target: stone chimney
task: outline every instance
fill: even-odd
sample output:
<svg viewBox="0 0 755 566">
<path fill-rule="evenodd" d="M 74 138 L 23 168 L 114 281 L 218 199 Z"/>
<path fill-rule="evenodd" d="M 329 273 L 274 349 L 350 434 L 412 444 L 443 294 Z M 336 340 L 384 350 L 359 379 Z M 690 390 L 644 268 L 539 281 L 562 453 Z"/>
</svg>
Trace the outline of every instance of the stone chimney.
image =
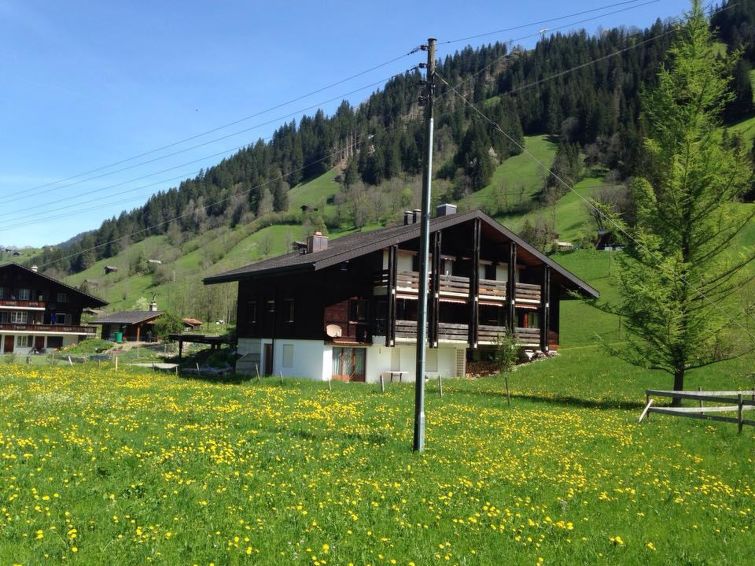
<svg viewBox="0 0 755 566">
<path fill-rule="evenodd" d="M 326 250 L 328 247 L 328 237 L 323 235 L 321 232 L 317 231 L 312 235 L 308 237 L 307 242 L 307 253 L 314 253 Z"/>
<path fill-rule="evenodd" d="M 155 300 L 154 300 L 150 302 L 149 307 L 149 311 L 152 312 L 156 312 L 157 310 L 157 304 Z"/>
<path fill-rule="evenodd" d="M 413 212 L 410 210 L 405 210 L 403 214 L 403 223 L 404 225 L 408 225 L 413 223 Z"/>
<path fill-rule="evenodd" d="M 412 217 L 413 223 L 417 223 L 421 221 L 422 213 L 421 209 L 414 209 L 412 215 Z"/>
</svg>

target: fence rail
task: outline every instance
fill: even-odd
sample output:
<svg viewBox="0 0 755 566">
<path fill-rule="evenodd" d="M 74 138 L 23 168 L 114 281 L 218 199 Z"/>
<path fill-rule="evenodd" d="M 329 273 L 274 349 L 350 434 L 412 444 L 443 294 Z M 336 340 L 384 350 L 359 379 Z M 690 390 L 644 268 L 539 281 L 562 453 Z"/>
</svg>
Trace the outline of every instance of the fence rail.
<svg viewBox="0 0 755 566">
<path fill-rule="evenodd" d="M 646 405 L 639 419 L 640 423 L 652 413 L 665 414 L 674 416 L 734 423 L 738 424 L 738 432 L 742 431 L 743 425 L 755 426 L 755 420 L 745 419 L 743 415 L 745 411 L 755 410 L 755 390 L 723 391 L 694 391 L 652 390 L 646 390 Z M 655 397 L 675 398 L 693 400 L 699 401 L 699 407 L 654 406 Z M 732 403 L 729 405 L 703 405 L 704 401 L 722 403 Z M 732 416 L 724 416 L 710 413 L 728 413 L 736 413 L 736 417 Z"/>
</svg>

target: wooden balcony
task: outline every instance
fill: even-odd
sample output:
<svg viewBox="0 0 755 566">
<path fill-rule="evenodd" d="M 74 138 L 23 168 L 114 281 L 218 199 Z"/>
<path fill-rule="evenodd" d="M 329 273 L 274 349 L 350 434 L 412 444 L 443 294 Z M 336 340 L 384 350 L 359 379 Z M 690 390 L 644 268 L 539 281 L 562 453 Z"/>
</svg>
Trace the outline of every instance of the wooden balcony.
<svg viewBox="0 0 755 566">
<path fill-rule="evenodd" d="M 440 275 L 439 288 L 440 300 L 455 302 L 468 300 L 470 288 L 469 278 L 451 275 Z M 507 296 L 507 282 L 494 280 L 480 279 L 479 286 L 479 298 L 482 303 L 503 303 Z M 408 298 L 417 297 L 419 286 L 419 272 L 397 272 L 396 290 L 398 295 Z M 516 283 L 516 302 L 521 306 L 536 306 L 540 304 L 541 298 L 541 286 L 536 284 Z M 388 271 L 384 270 L 378 273 L 374 281 L 377 295 L 377 289 L 388 287 Z"/>
<path fill-rule="evenodd" d="M 468 325 L 456 323 L 439 323 L 438 341 L 468 342 Z M 495 345 L 498 336 L 506 333 L 506 328 L 501 326 L 482 325 L 478 326 L 478 345 Z M 515 331 L 518 343 L 525 347 L 540 347 L 540 328 L 516 328 Z M 396 339 L 416 340 L 417 321 L 396 320 Z"/>
<path fill-rule="evenodd" d="M 5 323 L 0 323 L 0 331 L 5 332 L 21 332 L 33 334 L 71 334 L 93 336 L 96 334 L 96 328 L 91 326 L 71 325 L 25 324 Z"/>
<path fill-rule="evenodd" d="M 43 311 L 46 307 L 46 303 L 42 301 L 21 300 L 9 299 L 0 299 L 0 309 L 27 310 L 34 310 Z"/>
</svg>

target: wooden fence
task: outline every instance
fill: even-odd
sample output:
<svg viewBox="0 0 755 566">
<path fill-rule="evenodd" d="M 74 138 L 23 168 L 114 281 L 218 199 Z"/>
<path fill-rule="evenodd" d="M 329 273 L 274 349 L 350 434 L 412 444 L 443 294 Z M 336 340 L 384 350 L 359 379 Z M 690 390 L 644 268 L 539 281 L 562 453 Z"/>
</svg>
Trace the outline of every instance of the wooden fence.
<svg viewBox="0 0 755 566">
<path fill-rule="evenodd" d="M 694 392 L 666 390 L 646 390 L 646 405 L 639 419 L 640 423 L 651 413 L 665 414 L 684 417 L 734 423 L 738 424 L 738 432 L 742 431 L 743 425 L 755 425 L 755 420 L 744 419 L 743 412 L 755 409 L 755 390 L 749 391 L 700 391 Z M 655 397 L 678 398 L 698 401 L 699 405 L 695 407 L 654 406 Z M 736 417 L 717 414 L 712 413 L 736 413 Z M 714 402 L 720 404 L 714 405 L 705 405 L 704 402 Z M 720 403 L 728 403 L 722 406 Z"/>
</svg>

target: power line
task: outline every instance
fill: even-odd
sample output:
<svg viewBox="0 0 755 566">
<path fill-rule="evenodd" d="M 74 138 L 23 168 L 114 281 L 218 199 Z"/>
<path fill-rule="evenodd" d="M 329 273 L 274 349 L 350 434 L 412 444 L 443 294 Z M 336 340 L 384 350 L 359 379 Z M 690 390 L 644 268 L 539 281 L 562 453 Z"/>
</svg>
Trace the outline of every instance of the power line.
<svg viewBox="0 0 755 566">
<path fill-rule="evenodd" d="M 543 83 L 610 58 L 675 32 L 676 30 L 672 28 L 611 53 L 578 65 L 536 81 L 517 87 L 498 96 L 503 96 L 517 92 Z M 498 57 L 460 82 L 458 86 L 471 81 L 484 72 L 489 70 L 503 60 L 513 56 L 508 53 Z M 611 14 L 602 14 L 602 15 L 577 22 L 573 22 L 550 30 L 551 32 L 602 17 Z M 627 36 L 623 39 L 628 40 L 644 35 L 648 30 L 644 30 Z M 538 33 L 507 41 L 506 45 L 539 35 Z M 731 3 L 724 8 L 720 8 L 715 12 L 723 12 L 735 7 L 738 3 Z M 667 20 L 668 23 L 679 23 L 683 20 L 682 16 Z M 715 9 L 715 5 L 712 1 L 706 8 L 712 14 Z M 621 11 L 641 6 L 637 5 Z"/>
<path fill-rule="evenodd" d="M 605 10 L 609 8 L 630 4 L 635 4 L 640 0 L 627 0 L 620 2 L 606 5 L 596 8 L 581 11 L 570 14 L 536 21 L 511 27 L 472 35 L 451 40 L 441 41 L 438 45 L 443 45 L 461 42 L 488 36 L 522 29 L 533 26 L 566 19 L 581 15 Z M 661 0 L 654 0 L 651 2 L 646 2 L 626 9 L 626 10 L 652 3 L 656 3 Z M 618 11 L 607 14 L 603 14 L 597 17 L 618 13 Z M 573 25 L 580 22 L 574 22 L 567 25 Z M 533 36 L 528 36 L 522 39 L 528 38 Z M 540 35 L 540 31 L 538 33 L 534 35 Z M 520 41 L 518 39 L 512 41 Z"/>
<path fill-rule="evenodd" d="M 548 80 L 552 80 L 559 77 L 594 63 L 614 56 L 619 54 L 627 50 L 638 46 L 663 36 L 674 31 L 675 30 L 668 30 L 643 41 L 632 45 L 597 59 L 591 61 L 586 63 L 581 64 L 566 70 L 555 74 L 545 78 L 539 80 L 516 88 L 511 90 L 506 93 L 502 93 L 501 96 L 536 86 Z M 500 57 L 470 77 L 461 82 L 461 84 L 470 80 L 496 63 L 496 62 L 505 57 L 508 57 L 509 55 L 504 56 Z M 259 188 L 277 179 L 272 179 L 274 180 L 269 180 L 255 187 L 253 187 L 241 193 L 234 193 L 237 194 L 242 194 L 247 193 L 257 188 Z M 80 254 L 91 250 L 80 250 L 75 253 L 56 260 L 54 261 L 59 261 L 62 259 L 66 259 Z M 158 227 L 161 225 L 165 224 L 165 222 L 152 226 L 146 228 L 129 235 L 134 235 L 150 229 Z M 233 196 L 232 194 L 230 197 L 221 200 L 210 204 L 205 207 L 208 208 L 214 205 L 223 203 Z M 103 246 L 114 242 L 105 242 L 91 249 L 96 249 Z M 167 221 L 168 222 L 179 219 L 185 215 L 180 215 L 176 217 Z M 736 4 L 732 4 L 721 10 L 726 10 L 732 8 Z M 436 98 L 442 97 L 446 93 L 440 93 Z M 409 54 L 417 51 L 417 48 L 408 53 Z M 603 14 L 597 17 L 602 17 L 610 14 Z M 349 147 L 355 147 L 359 144 L 353 144 Z M 385 64 L 392 62 L 401 58 L 401 57 L 386 63 Z M 317 160 L 319 161 L 313 162 L 313 164 L 318 162 L 323 160 Z M 445 80 L 443 81 L 451 88 Z M 454 92 L 458 94 L 458 90 Z M 285 178 L 285 175 L 281 177 L 281 178 Z M 629 39 L 633 36 L 628 36 Z M 513 41 L 519 41 L 517 40 L 510 40 Z M 633 35 L 639 35 L 638 33 Z"/>
<path fill-rule="evenodd" d="M 139 158 L 185 143 L 238 124 L 309 97 L 359 77 L 403 59 L 412 53 L 408 52 L 345 78 L 332 83 L 268 108 L 188 137 L 143 152 L 121 160 L 58 180 L 28 188 L 27 191 L 34 191 L 108 169 Z"/>
<path fill-rule="evenodd" d="M 144 165 L 155 162 L 195 149 L 245 133 L 259 127 L 282 120 L 314 108 L 318 108 L 324 104 L 337 100 L 373 86 L 384 83 L 393 78 L 402 74 L 400 73 L 379 81 L 377 81 L 360 88 L 285 115 L 227 135 L 182 149 L 178 151 L 116 170 L 85 179 L 60 187 L 55 187 L 51 188 L 46 191 L 41 191 L 42 194 L 73 186 L 135 168 Z M 49 201 L 42 206 L 47 206 L 61 202 L 66 202 L 70 203 L 72 199 L 79 199 L 83 196 L 100 192 L 117 187 L 171 170 L 173 170 L 180 166 L 164 169 L 152 174 L 141 176 L 131 180 L 106 186 L 101 188 L 83 192 L 73 197 L 69 196 L 63 199 L 59 199 L 55 201 Z M 194 139 L 242 121 L 269 111 L 269 109 L 209 131 L 163 147 L 143 153 L 137 156 L 123 160 L 117 163 L 124 163 L 132 160 L 137 157 L 150 154 L 165 148 L 174 146 L 190 139 Z M 291 102 L 308 96 L 364 74 L 371 71 L 396 61 L 404 57 L 405 55 L 396 58 L 367 70 L 356 74 L 348 78 L 308 94 L 296 98 L 291 101 L 274 106 L 273 109 L 289 104 Z M 601 10 L 615 6 L 629 4 L 637 2 L 639 0 L 633 0 L 607 5 L 603 7 L 574 13 L 570 15 L 553 18 L 553 20 L 562 19 L 582 14 Z M 49 218 L 44 217 L 40 218 L 37 213 L 24 215 L 14 218 L 14 213 L 0 213 L 0 217 L 13 218 L 13 221 L 17 221 L 27 218 L 35 217 L 42 221 Z M 650 3 L 656 2 L 660 0 L 653 0 L 648 2 L 606 14 L 602 14 L 598 16 L 581 21 L 586 21 L 603 17 L 615 13 Z M 195 160 L 181 165 L 181 166 L 224 154 L 224 152 L 219 152 L 206 157 Z M 26 195 L 19 195 L 14 198 L 6 198 L 4 202 L 14 202 L 26 198 Z M 70 204 L 68 206 L 50 210 L 49 212 L 67 209 L 76 207 Z M 240 146 L 226 151 L 229 153 L 240 149 L 245 146 Z M 417 47 L 406 54 L 408 55 L 414 53 L 421 48 Z M 517 29 L 533 24 L 525 24 L 509 29 Z M 41 185 L 41 187 L 57 184 L 64 181 L 59 181 L 45 185 Z M 85 204 L 93 201 L 91 200 L 78 203 L 79 204 Z M 106 166 L 98 169 L 99 170 L 108 168 L 111 166 Z M 574 22 L 568 25 L 573 25 L 581 22 Z M 514 39 L 509 42 L 519 41 L 519 39 Z M 445 43 L 450 43 L 457 40 L 453 40 Z M 77 176 L 78 177 L 85 175 L 85 173 Z M 146 188 L 145 185 L 139 188 Z M 38 190 L 37 194 L 41 194 Z M 39 211 L 39 207 L 35 210 Z"/>
<path fill-rule="evenodd" d="M 319 108 L 323 105 L 372 87 L 383 84 L 390 80 L 407 72 L 407 71 L 384 78 L 361 87 L 279 117 L 255 125 L 235 132 L 158 157 L 113 171 L 84 179 L 80 181 L 59 187 L 55 187 L 42 191 L 37 191 L 37 195 L 51 192 L 112 175 L 138 167 L 159 161 L 242 134 L 266 125 L 286 119 L 306 111 Z M 139 177 L 128 181 L 98 189 L 82 192 L 73 197 L 69 196 L 53 201 L 48 201 L 42 207 L 60 202 L 69 202 L 73 198 L 78 198 L 85 195 L 98 192 L 144 178 Z M 6 199 L 5 202 L 11 202 L 26 199 L 26 193 L 15 197 Z M 244 148 L 248 144 L 245 144 L 226 151 L 230 152 Z M 0 213 L 0 217 L 15 214 L 13 213 Z M 219 152 L 206 157 L 214 157 L 224 152 Z M 273 135 L 261 139 L 270 141 Z M 157 173 L 166 171 L 162 170 Z"/>
<path fill-rule="evenodd" d="M 270 179 L 244 190 L 235 192 L 223 198 L 203 206 L 203 210 L 207 210 L 214 206 L 224 203 L 238 196 L 244 195 L 273 183 L 283 180 L 292 173 L 303 171 L 308 167 L 328 160 L 342 153 L 345 148 L 341 148 L 315 160 L 314 160 L 298 168 Z M 181 219 L 194 213 L 191 211 L 173 217 L 152 225 L 148 226 L 127 234 L 122 235 L 115 239 L 100 243 L 89 248 L 78 250 L 74 253 L 69 254 L 39 265 L 40 269 L 47 267 L 61 261 L 66 260 L 117 242 L 125 238 L 148 232 L 153 229 Z M 353 149 L 365 142 L 371 140 L 371 135 L 365 134 L 358 140 L 346 146 L 346 148 Z M 395 128 L 405 128 L 406 124 L 397 124 Z"/>
<path fill-rule="evenodd" d="M 539 159 L 522 144 L 518 142 L 515 138 L 502 129 L 500 125 L 482 112 L 468 99 L 445 80 L 441 75 L 436 72 L 436 76 L 458 97 L 479 116 L 516 146 L 546 172 L 554 177 L 564 187 L 575 194 L 591 208 L 613 225 L 620 232 L 637 246 L 650 254 L 656 255 L 639 242 L 611 217 L 597 207 L 572 186 Z M 719 311 L 724 312 L 721 308 L 699 289 L 692 287 L 689 289 Z M 740 327 L 755 343 L 755 338 L 748 328 L 735 319 L 730 320 Z M 686 279 L 683 273 L 682 280 Z"/>
<path fill-rule="evenodd" d="M 261 126 L 281 120 L 314 108 L 318 108 L 322 105 L 355 93 L 384 83 L 407 72 L 399 73 L 321 102 L 311 106 L 237 132 L 230 134 L 141 163 L 87 179 L 89 181 L 107 176 L 170 157 L 232 137 L 249 131 Z M 52 204 L 63 202 L 69 203 L 73 200 L 92 194 L 98 193 L 115 188 L 187 165 L 244 149 L 248 144 L 244 144 L 236 147 L 218 152 L 175 166 L 144 175 L 121 182 L 82 192 L 76 195 L 50 201 L 36 207 L 34 212 L 19 217 L 13 212 L 0 213 L 0 217 L 10 217 L 15 221 L 25 218 L 38 217 L 38 211 Z M 74 183 L 61 187 L 57 187 L 36 193 L 37 195 L 80 184 Z M 11 202 L 28 198 L 25 193 L 7 201 Z M 50 210 L 52 211 L 70 208 L 77 206 L 72 204 L 65 207 Z M 262 139 L 268 141 L 272 139 L 274 135 Z"/>
</svg>

